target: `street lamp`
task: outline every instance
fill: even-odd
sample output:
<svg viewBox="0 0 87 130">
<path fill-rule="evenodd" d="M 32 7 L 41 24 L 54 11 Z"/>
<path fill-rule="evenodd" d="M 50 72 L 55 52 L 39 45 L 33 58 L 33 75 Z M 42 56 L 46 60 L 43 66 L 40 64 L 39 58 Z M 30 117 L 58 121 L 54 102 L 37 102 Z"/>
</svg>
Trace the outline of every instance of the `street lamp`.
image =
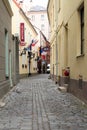
<svg viewBox="0 0 87 130">
<path fill-rule="evenodd" d="M 30 74 L 31 76 L 30 70 L 31 58 L 32 52 L 30 51 L 28 51 L 28 55 L 29 61 L 29 69 L 28 78 L 29 76 Z"/>
</svg>

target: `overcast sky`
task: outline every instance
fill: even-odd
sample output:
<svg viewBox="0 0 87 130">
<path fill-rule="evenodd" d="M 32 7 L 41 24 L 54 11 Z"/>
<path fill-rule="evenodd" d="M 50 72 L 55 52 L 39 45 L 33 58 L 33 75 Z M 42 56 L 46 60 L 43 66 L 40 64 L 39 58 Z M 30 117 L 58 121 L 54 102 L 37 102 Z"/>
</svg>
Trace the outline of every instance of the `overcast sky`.
<svg viewBox="0 0 87 130">
<path fill-rule="evenodd" d="M 48 0 L 33 0 L 33 2 L 36 6 L 38 4 L 46 7 L 48 2 Z"/>
<path fill-rule="evenodd" d="M 31 6 L 40 5 L 44 7 L 47 7 L 48 0 L 24 0 L 25 3 L 31 4 Z M 33 2 L 30 2 L 31 1 Z"/>
</svg>

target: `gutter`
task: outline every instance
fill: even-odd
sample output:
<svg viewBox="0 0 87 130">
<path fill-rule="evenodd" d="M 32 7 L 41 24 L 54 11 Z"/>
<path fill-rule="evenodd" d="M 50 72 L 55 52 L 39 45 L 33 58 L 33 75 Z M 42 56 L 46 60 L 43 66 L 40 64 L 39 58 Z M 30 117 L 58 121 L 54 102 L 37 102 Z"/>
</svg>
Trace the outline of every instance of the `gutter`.
<svg viewBox="0 0 87 130">
<path fill-rule="evenodd" d="M 27 17 L 21 7 L 19 11 L 21 13 L 22 13 L 31 26 L 36 34 L 37 35 L 38 34 L 36 30 L 32 24 L 29 20 L 28 17 Z"/>
</svg>

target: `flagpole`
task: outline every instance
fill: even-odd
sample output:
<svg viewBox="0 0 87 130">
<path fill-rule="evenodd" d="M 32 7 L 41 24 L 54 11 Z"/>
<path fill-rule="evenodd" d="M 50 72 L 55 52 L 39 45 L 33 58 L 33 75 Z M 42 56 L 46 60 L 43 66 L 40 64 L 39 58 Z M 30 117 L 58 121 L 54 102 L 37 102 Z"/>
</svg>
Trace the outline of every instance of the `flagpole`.
<svg viewBox="0 0 87 130">
<path fill-rule="evenodd" d="M 38 62 L 39 66 L 38 64 L 39 73 L 41 73 L 42 66 L 41 63 L 42 65 L 41 56 L 41 34 L 39 29 L 40 37 L 40 44 L 39 57 L 39 64 Z"/>
</svg>

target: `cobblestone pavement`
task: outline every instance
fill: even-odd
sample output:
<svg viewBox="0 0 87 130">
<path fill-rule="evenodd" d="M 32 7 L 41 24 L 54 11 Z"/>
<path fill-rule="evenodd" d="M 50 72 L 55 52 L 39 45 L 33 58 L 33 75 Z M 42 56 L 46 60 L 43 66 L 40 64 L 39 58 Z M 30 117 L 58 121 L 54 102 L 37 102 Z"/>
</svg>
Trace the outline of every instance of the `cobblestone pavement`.
<svg viewBox="0 0 87 130">
<path fill-rule="evenodd" d="M 83 106 L 81 102 L 75 97 L 72 95 L 68 93 L 61 93 L 58 89 L 58 85 L 55 85 L 53 81 L 49 79 L 48 80 L 48 75 L 44 74 L 45 75 L 42 74 L 37 76 L 32 76 L 26 79 L 24 79 L 20 80 L 20 83 L 16 86 L 5 96 L 3 100 L 6 104 L 4 107 L 0 108 L 0 130 L 87 130 L 87 110 L 86 106 Z"/>
</svg>

